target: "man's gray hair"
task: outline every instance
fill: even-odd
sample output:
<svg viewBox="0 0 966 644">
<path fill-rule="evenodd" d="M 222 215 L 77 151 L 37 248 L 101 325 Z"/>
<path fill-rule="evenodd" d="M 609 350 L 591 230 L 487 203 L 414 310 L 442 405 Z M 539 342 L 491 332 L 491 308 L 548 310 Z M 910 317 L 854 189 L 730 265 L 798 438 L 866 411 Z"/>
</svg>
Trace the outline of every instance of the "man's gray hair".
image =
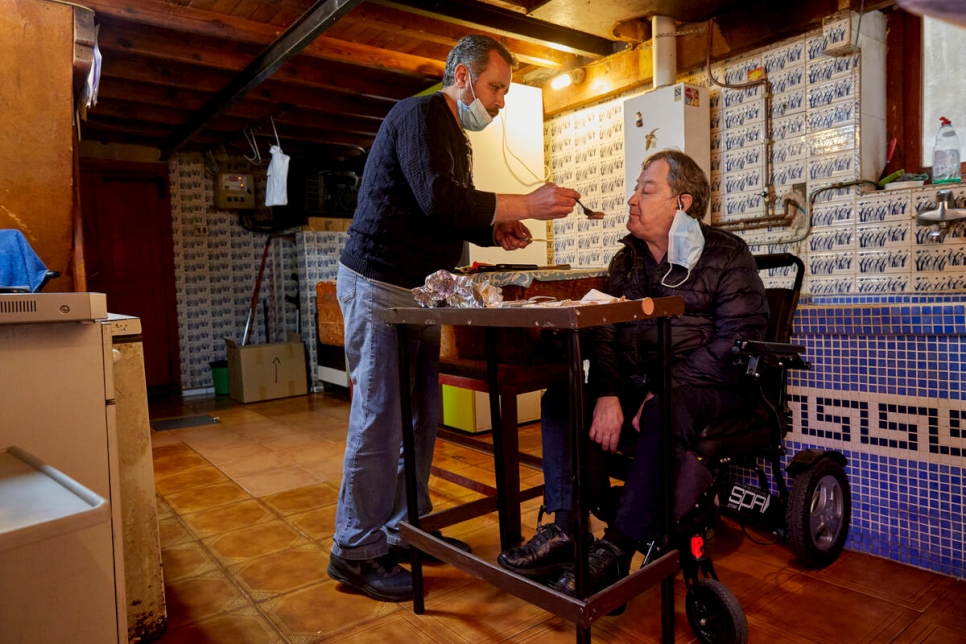
<svg viewBox="0 0 966 644">
<path fill-rule="evenodd" d="M 443 87 L 451 86 L 455 81 L 455 69 L 460 64 L 466 64 L 475 80 L 486 70 L 489 61 L 490 51 L 495 51 L 512 67 L 514 63 L 514 59 L 505 46 L 489 36 L 481 35 L 468 35 L 461 39 L 448 54 L 442 83 Z"/>
<path fill-rule="evenodd" d="M 669 165 L 668 181 L 673 197 L 688 193 L 692 198 L 692 204 L 687 210 L 687 214 L 699 220 L 703 218 L 710 201 L 710 186 L 709 181 L 705 173 L 690 156 L 678 150 L 662 150 L 649 156 L 642 164 L 642 171 L 655 162 L 661 160 L 665 161 Z"/>
</svg>

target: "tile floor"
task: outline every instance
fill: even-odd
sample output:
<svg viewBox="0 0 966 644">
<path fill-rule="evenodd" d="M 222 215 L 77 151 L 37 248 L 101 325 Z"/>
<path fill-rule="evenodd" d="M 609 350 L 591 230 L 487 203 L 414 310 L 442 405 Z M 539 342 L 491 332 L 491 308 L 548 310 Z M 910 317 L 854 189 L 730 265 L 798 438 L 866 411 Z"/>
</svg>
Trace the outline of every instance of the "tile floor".
<svg viewBox="0 0 966 644">
<path fill-rule="evenodd" d="M 573 625 L 445 565 L 425 566 L 426 612 L 414 616 L 410 603 L 390 604 L 373 601 L 339 585 L 325 575 L 340 477 L 348 408 L 346 399 L 328 394 L 313 395 L 241 406 L 215 397 L 152 402 L 151 419 L 207 414 L 219 417 L 220 424 L 153 433 L 154 462 L 169 625 L 160 643 L 307 643 L 311 642 L 477 644 L 492 642 L 543 644 L 575 641 Z M 751 643 L 957 643 L 966 641 L 966 583 L 869 555 L 847 552 L 827 570 L 813 571 L 800 568 L 784 545 L 759 545 L 728 521 L 718 531 L 715 562 L 720 578 L 738 597 L 748 617 Z M 656 587 L 632 601 L 624 615 L 600 619 L 593 628 L 593 641 L 626 644 L 660 642 L 660 622 Z M 492 458 L 487 454 L 439 441 L 436 465 L 493 486 Z M 499 549 L 495 515 L 459 524 L 446 531 L 469 542 L 480 556 L 494 561 Z M 477 497 L 476 493 L 434 476 L 434 501 L 438 509 Z M 676 584 L 676 642 L 695 641 L 684 614 L 684 588 L 680 578 Z M 539 424 L 520 430 L 523 450 L 539 453 Z M 529 537 L 535 527 L 539 501 L 525 503 L 524 530 Z M 526 485 L 540 482 L 541 472 L 523 465 L 520 474 Z"/>
</svg>

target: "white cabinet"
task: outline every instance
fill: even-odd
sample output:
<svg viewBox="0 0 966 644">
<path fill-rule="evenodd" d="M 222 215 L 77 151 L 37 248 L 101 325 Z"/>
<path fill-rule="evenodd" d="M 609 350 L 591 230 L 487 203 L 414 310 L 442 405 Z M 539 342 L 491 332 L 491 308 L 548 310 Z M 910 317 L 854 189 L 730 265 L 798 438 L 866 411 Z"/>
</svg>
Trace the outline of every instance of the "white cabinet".
<svg viewBox="0 0 966 644">
<path fill-rule="evenodd" d="M 0 642 L 9 643 L 42 644 L 63 642 L 100 644 L 127 641 L 123 552 L 123 533 L 121 520 L 111 334 L 106 318 L 106 306 L 103 294 L 70 293 L 0 295 L 0 449 L 17 446 L 110 503 L 105 521 L 5 551 L 0 563 Z M 84 308 L 93 312 L 85 320 L 59 321 Z M 12 517 L 0 510 L 0 530 Z M 26 322 L 34 312 L 52 311 L 50 316 L 37 314 L 35 322 Z"/>
</svg>

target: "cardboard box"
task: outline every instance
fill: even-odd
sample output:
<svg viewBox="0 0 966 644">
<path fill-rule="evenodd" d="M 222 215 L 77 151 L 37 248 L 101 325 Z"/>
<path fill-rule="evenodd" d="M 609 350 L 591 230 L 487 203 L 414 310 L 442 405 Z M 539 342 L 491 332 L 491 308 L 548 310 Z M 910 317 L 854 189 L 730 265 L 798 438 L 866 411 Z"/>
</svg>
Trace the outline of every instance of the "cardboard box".
<svg viewBox="0 0 966 644">
<path fill-rule="evenodd" d="M 246 403 L 307 394 L 307 385 L 304 346 L 297 334 L 289 333 L 288 342 L 256 345 L 240 346 L 226 338 L 230 397 L 238 402 Z"/>
<path fill-rule="evenodd" d="M 309 216 L 303 230 L 320 231 L 318 232 L 331 231 L 343 232 L 347 231 L 352 222 L 352 218 L 341 218 L 317 217 Z"/>
</svg>

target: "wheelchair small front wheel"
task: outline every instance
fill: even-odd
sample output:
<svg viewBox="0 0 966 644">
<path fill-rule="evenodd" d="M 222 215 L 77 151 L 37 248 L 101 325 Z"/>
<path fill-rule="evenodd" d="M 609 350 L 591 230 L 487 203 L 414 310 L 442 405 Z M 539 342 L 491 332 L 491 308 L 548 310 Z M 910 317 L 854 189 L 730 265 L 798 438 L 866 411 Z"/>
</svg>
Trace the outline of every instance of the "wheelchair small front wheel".
<svg viewBox="0 0 966 644">
<path fill-rule="evenodd" d="M 689 585 L 686 597 L 686 613 L 688 621 L 698 640 L 704 644 L 746 644 L 748 640 L 748 625 L 746 615 L 734 594 L 718 580 L 702 578 Z"/>
<path fill-rule="evenodd" d="M 851 512 L 851 500 L 849 483 L 842 466 L 830 458 L 821 458 L 810 468 L 795 478 L 791 490 L 786 511 L 787 530 L 791 548 L 801 564 L 813 568 L 822 568 L 831 564 L 840 554 L 847 538 Z"/>
</svg>

